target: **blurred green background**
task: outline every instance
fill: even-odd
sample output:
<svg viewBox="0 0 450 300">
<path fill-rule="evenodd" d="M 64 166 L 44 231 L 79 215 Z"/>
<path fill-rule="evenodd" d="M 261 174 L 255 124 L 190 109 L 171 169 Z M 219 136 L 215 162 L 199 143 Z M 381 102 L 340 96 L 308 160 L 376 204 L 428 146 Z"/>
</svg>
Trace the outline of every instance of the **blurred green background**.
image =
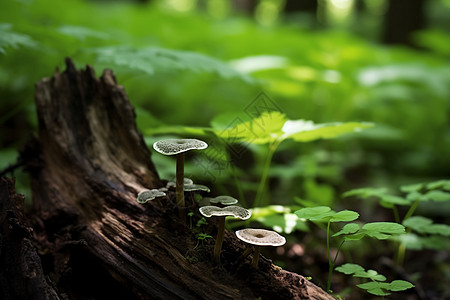
<svg viewBox="0 0 450 300">
<path fill-rule="evenodd" d="M 186 173 L 196 181 L 209 185 L 213 194 L 227 193 L 251 203 L 257 188 L 266 149 L 257 145 L 247 145 L 236 154 L 215 138 L 192 127 L 224 128 L 251 119 L 249 109 L 262 99 L 270 105 L 262 109 L 278 110 L 289 118 L 311 120 L 317 123 L 334 122 L 374 122 L 375 127 L 337 139 L 307 143 L 284 142 L 274 155 L 268 179 L 272 204 L 295 205 L 308 201 L 318 204 L 358 210 L 365 220 L 374 220 L 373 205 L 341 199 L 340 195 L 348 189 L 362 186 L 383 187 L 395 192 L 399 185 L 449 178 L 450 172 L 450 21 L 450 0 L 417 0 L 403 1 L 373 0 L 198 0 L 104 1 L 7 0 L 0 3 L 0 171 L 17 161 L 18 151 L 37 127 L 33 95 L 34 84 L 42 78 L 51 76 L 57 67 L 64 70 L 64 57 L 71 57 L 80 69 L 89 63 L 99 75 L 106 68 L 112 69 L 135 107 L 139 129 L 143 132 L 149 145 L 163 136 L 201 137 L 226 152 L 226 164 L 209 164 L 207 168 L 194 159 L 187 162 Z M 162 178 L 172 179 L 175 171 L 172 159 L 153 153 L 152 158 Z M 421 209 L 440 222 L 450 213 L 450 207 L 440 204 L 438 208 L 431 203 Z M 13 172 L 18 178 L 18 191 L 30 197 L 26 178 L 19 169 Z"/>
</svg>

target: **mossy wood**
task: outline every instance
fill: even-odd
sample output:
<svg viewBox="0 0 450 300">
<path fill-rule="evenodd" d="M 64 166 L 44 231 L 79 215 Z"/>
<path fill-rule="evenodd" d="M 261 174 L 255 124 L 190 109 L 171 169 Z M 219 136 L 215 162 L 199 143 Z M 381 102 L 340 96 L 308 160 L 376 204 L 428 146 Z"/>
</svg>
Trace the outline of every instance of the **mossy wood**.
<svg viewBox="0 0 450 300">
<path fill-rule="evenodd" d="M 25 219 L 19 202 L 23 201 L 14 191 L 12 182 L 2 177 L 0 188 L 1 241 L 0 246 L 0 299 L 258 299 L 335 299 L 301 276 L 275 267 L 269 260 L 261 257 L 258 271 L 250 267 L 250 259 L 238 260 L 246 247 L 231 233 L 226 231 L 222 253 L 222 265 L 214 265 L 213 256 L 214 241 L 206 240 L 203 247 L 193 250 L 197 242 L 195 236 L 184 222 L 178 222 L 175 192 L 168 192 L 167 198 L 161 198 L 162 207 L 150 201 L 144 205 L 137 203 L 136 196 L 139 191 L 163 186 L 151 161 L 151 155 L 136 127 L 134 111 L 122 87 L 117 84 L 113 72 L 106 70 L 100 78 L 96 78 L 92 67 L 77 71 L 71 60 L 66 60 L 67 69 L 63 72 L 57 71 L 53 77 L 41 80 L 36 86 L 36 101 L 39 124 L 39 137 L 28 144 L 21 157 L 26 160 L 33 193 L 32 208 Z M 217 226 L 213 223 L 211 235 L 216 234 Z M 199 217 L 197 207 L 191 207 L 192 211 Z"/>
</svg>

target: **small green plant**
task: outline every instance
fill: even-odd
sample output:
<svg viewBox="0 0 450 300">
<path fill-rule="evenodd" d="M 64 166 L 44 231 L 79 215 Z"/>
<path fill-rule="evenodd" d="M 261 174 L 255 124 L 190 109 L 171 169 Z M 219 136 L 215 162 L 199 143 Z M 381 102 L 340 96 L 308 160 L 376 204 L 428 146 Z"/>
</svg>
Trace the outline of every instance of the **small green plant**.
<svg viewBox="0 0 450 300">
<path fill-rule="evenodd" d="M 366 236 L 372 237 L 381 240 L 389 238 L 392 234 L 401 234 L 405 232 L 405 227 L 397 223 L 383 222 L 376 222 L 364 224 L 362 227 L 356 223 L 351 223 L 347 224 L 338 232 L 332 235 L 331 234 L 331 223 L 340 222 L 350 222 L 355 220 L 360 216 L 357 212 L 346 210 L 338 212 L 333 211 L 330 207 L 324 206 L 302 208 L 294 213 L 300 218 L 319 223 L 326 223 L 327 237 L 326 239 L 328 260 L 329 264 L 329 271 L 327 285 L 327 290 L 330 291 L 332 274 L 335 264 L 337 258 L 343 245 L 347 241 L 358 240 Z M 330 237 L 344 236 L 340 242 L 335 257 L 331 258 Z"/>
<path fill-rule="evenodd" d="M 422 217 L 413 215 L 420 203 L 425 203 L 430 201 L 441 202 L 450 201 L 450 180 L 439 180 L 432 182 L 407 185 L 401 186 L 400 191 L 404 194 L 401 196 L 389 194 L 385 188 L 363 188 L 351 190 L 343 194 L 344 197 L 355 196 L 362 198 L 378 198 L 380 206 L 390 209 L 392 209 L 395 221 L 399 224 L 403 224 L 408 230 L 406 235 L 395 237 L 399 242 L 397 254 L 396 261 L 397 265 L 403 265 L 405 254 L 407 248 L 418 250 L 424 248 L 443 250 L 450 249 L 450 241 L 442 236 L 449 236 L 449 226 L 442 224 L 433 224 L 432 220 Z M 400 216 L 397 206 L 404 206 L 409 207 L 403 217 Z M 425 236 L 418 236 L 410 231 L 414 231 Z"/>
<path fill-rule="evenodd" d="M 409 282 L 401 280 L 395 280 L 389 283 L 383 281 L 386 281 L 386 277 L 373 270 L 364 271 L 364 268 L 356 264 L 347 263 L 341 266 L 335 268 L 336 271 L 358 278 L 366 278 L 372 281 L 356 285 L 360 288 L 365 290 L 369 293 L 375 295 L 383 297 L 392 294 L 389 292 L 402 291 L 414 287 L 414 285 Z"/>
<path fill-rule="evenodd" d="M 208 238 L 212 238 L 212 236 L 205 233 L 198 233 L 197 235 L 196 233 L 197 242 L 196 246 L 193 248 L 195 249 L 199 246 L 200 242 L 203 247 L 203 241 Z"/>
</svg>

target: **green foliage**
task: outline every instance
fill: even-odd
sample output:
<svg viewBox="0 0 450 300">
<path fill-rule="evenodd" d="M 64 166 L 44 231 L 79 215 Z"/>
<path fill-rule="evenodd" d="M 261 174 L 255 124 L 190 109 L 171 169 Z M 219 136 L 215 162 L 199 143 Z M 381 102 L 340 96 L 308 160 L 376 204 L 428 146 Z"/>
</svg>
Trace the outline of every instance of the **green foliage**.
<svg viewBox="0 0 450 300">
<path fill-rule="evenodd" d="M 322 206 L 317 207 L 303 208 L 294 213 L 300 218 L 306 219 L 311 221 L 320 222 L 347 222 L 352 221 L 358 218 L 359 214 L 356 212 L 348 210 L 344 210 L 339 212 L 332 211 L 330 207 Z"/>
<path fill-rule="evenodd" d="M 372 223 L 367 223 L 360 227 L 359 224 L 353 223 L 347 224 L 338 232 L 332 235 L 334 237 L 344 235 L 344 239 L 349 241 L 354 240 L 358 240 L 366 236 L 372 237 L 380 240 L 384 240 L 389 238 L 393 235 L 401 234 L 405 233 L 405 227 L 399 224 L 390 222 L 374 222 Z"/>
<path fill-rule="evenodd" d="M 16 32 L 12 31 L 12 24 L 0 24 L 0 54 L 6 54 L 6 49 L 10 47 L 16 49 L 20 47 L 27 47 L 34 48 L 38 46 L 38 43 L 31 38 L 30 36 Z"/>
<path fill-rule="evenodd" d="M 242 141 L 254 144 L 269 144 L 280 143 L 288 138 L 298 142 L 309 142 L 320 139 L 326 139 L 335 138 L 343 134 L 358 131 L 364 128 L 371 128 L 373 124 L 352 122 L 348 123 L 315 124 L 314 122 L 305 120 L 290 120 L 282 113 L 276 111 L 274 112 L 264 112 L 258 117 L 246 122 L 237 125 L 218 132 L 219 136 L 223 138 Z"/>
<path fill-rule="evenodd" d="M 357 285 L 360 288 L 365 290 L 369 293 L 380 296 L 386 296 L 391 294 L 390 292 L 402 291 L 411 288 L 415 286 L 409 282 L 401 280 L 395 280 L 390 283 L 385 283 L 386 277 L 380 274 L 373 270 L 364 271 L 364 268 L 356 264 L 347 263 L 341 266 L 335 268 L 335 270 L 354 277 L 362 278 L 366 278 L 372 280 L 371 282 L 362 283 Z"/>
</svg>

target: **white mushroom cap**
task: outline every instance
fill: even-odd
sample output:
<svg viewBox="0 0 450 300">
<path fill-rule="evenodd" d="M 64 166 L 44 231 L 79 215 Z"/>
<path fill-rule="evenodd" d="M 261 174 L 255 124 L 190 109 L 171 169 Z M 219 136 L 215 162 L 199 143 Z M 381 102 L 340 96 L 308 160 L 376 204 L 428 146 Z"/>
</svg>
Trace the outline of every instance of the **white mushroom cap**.
<svg viewBox="0 0 450 300">
<path fill-rule="evenodd" d="M 208 147 L 208 145 L 206 142 L 196 139 L 167 139 L 165 140 L 158 141 L 153 144 L 153 148 L 158 152 L 165 155 L 173 155 L 195 149 L 204 149 Z"/>
<path fill-rule="evenodd" d="M 235 232 L 235 233 L 238 238 L 243 241 L 250 244 L 260 246 L 281 246 L 286 243 L 286 239 L 274 231 L 262 229 L 256 229 L 248 228 L 246 229 L 239 230 Z"/>
<path fill-rule="evenodd" d="M 190 179 L 185 177 L 183 180 L 184 185 L 187 186 L 185 185 L 190 185 L 194 184 L 193 180 Z M 174 181 L 169 181 L 166 185 L 167 188 L 175 188 L 176 186 L 176 182 Z"/>
<path fill-rule="evenodd" d="M 184 191 L 186 192 L 197 191 L 201 191 L 210 192 L 210 190 L 207 186 L 198 184 L 185 184 L 184 187 Z"/>
<path fill-rule="evenodd" d="M 245 220 L 250 218 L 251 214 L 249 210 L 239 206 L 229 206 L 222 208 L 215 206 L 204 206 L 199 208 L 200 213 L 204 216 L 206 217 L 217 216 L 233 216 L 240 219 Z"/>
<path fill-rule="evenodd" d="M 218 196 L 214 198 L 209 199 L 210 203 L 215 203 L 215 204 L 219 203 L 223 205 L 233 205 L 238 203 L 239 201 L 236 199 L 230 196 L 224 195 L 220 196 Z"/>
<path fill-rule="evenodd" d="M 144 190 L 139 193 L 137 197 L 137 202 L 143 204 L 158 197 L 162 197 L 167 195 L 164 192 L 160 191 L 157 189 L 153 189 L 151 190 Z"/>
</svg>

